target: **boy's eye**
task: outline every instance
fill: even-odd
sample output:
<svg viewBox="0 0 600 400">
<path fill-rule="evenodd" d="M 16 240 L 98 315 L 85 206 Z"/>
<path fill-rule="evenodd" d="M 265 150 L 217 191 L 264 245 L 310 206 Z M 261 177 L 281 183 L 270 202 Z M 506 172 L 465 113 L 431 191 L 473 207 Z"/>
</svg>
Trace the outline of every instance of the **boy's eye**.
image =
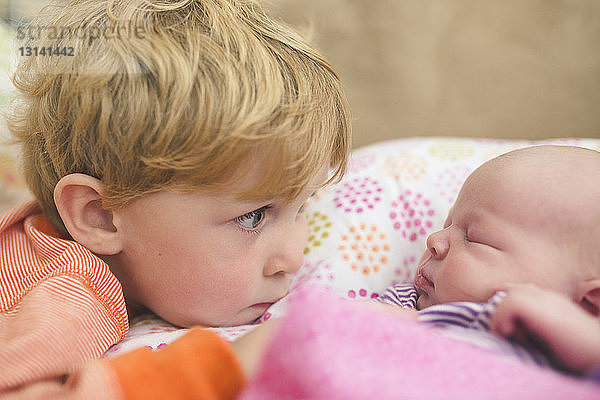
<svg viewBox="0 0 600 400">
<path fill-rule="evenodd" d="M 243 228 L 247 230 L 255 230 L 261 226 L 265 218 L 265 211 L 272 206 L 263 206 L 263 207 L 245 214 L 236 218 L 236 222 Z"/>
</svg>

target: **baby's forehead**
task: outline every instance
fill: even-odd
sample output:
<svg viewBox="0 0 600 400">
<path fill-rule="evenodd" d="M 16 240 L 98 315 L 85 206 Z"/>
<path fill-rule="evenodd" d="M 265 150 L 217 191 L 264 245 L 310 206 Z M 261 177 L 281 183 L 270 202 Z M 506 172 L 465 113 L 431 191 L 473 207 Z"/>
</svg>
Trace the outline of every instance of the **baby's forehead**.
<svg viewBox="0 0 600 400">
<path fill-rule="evenodd" d="M 572 227 L 577 220 L 580 225 L 582 214 L 600 214 L 600 187 L 596 182 L 600 172 L 600 154 L 587 150 L 582 151 L 571 149 L 547 148 L 529 152 L 515 153 L 486 162 L 473 173 L 464 184 L 455 207 L 474 207 L 483 206 L 509 220 L 524 224 L 529 223 L 541 226 L 553 225 L 558 228 Z"/>
<path fill-rule="evenodd" d="M 589 149 L 571 146 L 537 146 L 511 151 L 484 163 L 480 169 L 489 172 L 495 171 L 499 174 L 509 174 L 522 180 L 535 179 L 545 181 L 559 181 L 563 182 L 585 180 L 591 177 L 597 177 L 600 172 L 600 152 Z"/>
</svg>

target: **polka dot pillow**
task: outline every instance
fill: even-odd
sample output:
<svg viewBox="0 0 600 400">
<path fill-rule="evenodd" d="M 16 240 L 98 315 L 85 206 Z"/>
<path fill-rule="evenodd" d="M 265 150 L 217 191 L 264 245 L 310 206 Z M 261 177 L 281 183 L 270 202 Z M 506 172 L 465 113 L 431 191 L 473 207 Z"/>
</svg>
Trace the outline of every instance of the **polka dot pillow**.
<svg viewBox="0 0 600 400">
<path fill-rule="evenodd" d="M 294 292 L 300 286 L 307 283 L 318 285 L 342 297 L 352 299 L 370 299 L 378 297 L 385 288 L 395 283 L 411 281 L 419 259 L 424 250 L 427 236 L 432 232 L 441 228 L 449 209 L 454 201 L 463 182 L 471 172 L 486 160 L 513 149 L 538 144 L 574 145 L 600 150 L 600 139 L 557 139 L 540 142 L 447 138 L 409 138 L 375 144 L 355 151 L 349 161 L 347 174 L 341 182 L 318 192 L 307 205 L 306 212 L 310 231 L 303 266 L 293 277 L 290 291 Z M 123 342 L 110 349 L 108 354 L 115 354 L 138 346 L 160 347 L 186 332 L 151 316 L 144 316 L 132 322 L 131 332 Z M 233 340 L 249 330 L 252 326 L 214 329 L 228 340 Z M 286 297 L 269 309 L 259 322 L 285 314 Z"/>
</svg>

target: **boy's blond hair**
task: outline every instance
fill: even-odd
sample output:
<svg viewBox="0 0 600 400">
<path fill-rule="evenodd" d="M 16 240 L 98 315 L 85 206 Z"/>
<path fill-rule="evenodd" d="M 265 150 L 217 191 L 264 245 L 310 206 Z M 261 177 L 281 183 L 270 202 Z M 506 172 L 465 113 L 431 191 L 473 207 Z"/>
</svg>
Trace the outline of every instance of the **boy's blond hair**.
<svg viewBox="0 0 600 400">
<path fill-rule="evenodd" d="M 326 60 L 291 29 L 269 17 L 258 4 L 250 0 L 179 0 L 132 0 L 92 1 L 80 0 L 45 8 L 40 15 L 18 33 L 29 47 L 60 49 L 54 55 L 22 57 L 13 80 L 19 93 L 8 116 L 9 128 L 23 147 L 24 176 L 46 215 L 57 228 L 65 231 L 53 201 L 53 188 L 62 177 L 71 173 L 83 173 L 100 179 L 103 184 L 102 202 L 107 209 L 123 207 L 136 198 L 167 188 L 184 191 L 220 189 L 238 179 L 256 163 L 265 169 L 263 175 L 252 188 L 234 194 L 242 198 L 284 196 L 292 200 L 306 187 L 321 165 L 327 162 L 335 169 L 331 180 L 343 175 L 350 144 L 350 124 L 349 109 L 338 76 Z"/>
</svg>

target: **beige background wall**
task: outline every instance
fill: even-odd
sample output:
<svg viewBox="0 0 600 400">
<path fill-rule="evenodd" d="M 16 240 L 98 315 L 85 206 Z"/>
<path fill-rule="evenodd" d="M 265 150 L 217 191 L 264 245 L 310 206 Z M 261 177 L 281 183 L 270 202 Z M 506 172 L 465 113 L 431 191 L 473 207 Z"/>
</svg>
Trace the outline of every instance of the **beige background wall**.
<svg viewBox="0 0 600 400">
<path fill-rule="evenodd" d="M 507 138 L 600 137 L 600 0 L 268 0 L 273 10 L 293 25 L 303 28 L 311 26 L 313 39 L 338 70 L 345 84 L 354 114 L 354 148 L 383 139 L 412 136 L 465 136 Z M 0 12 L 4 17 L 8 11 L 17 18 L 38 10 L 45 0 L 0 0 Z"/>
<path fill-rule="evenodd" d="M 572 136 L 600 137 L 600 0 L 270 0 L 272 8 L 293 25 L 305 27 L 311 22 L 315 41 L 341 74 L 354 112 L 355 148 L 383 139 L 420 135 L 469 136 L 507 138 L 539 138 Z"/>
</svg>

